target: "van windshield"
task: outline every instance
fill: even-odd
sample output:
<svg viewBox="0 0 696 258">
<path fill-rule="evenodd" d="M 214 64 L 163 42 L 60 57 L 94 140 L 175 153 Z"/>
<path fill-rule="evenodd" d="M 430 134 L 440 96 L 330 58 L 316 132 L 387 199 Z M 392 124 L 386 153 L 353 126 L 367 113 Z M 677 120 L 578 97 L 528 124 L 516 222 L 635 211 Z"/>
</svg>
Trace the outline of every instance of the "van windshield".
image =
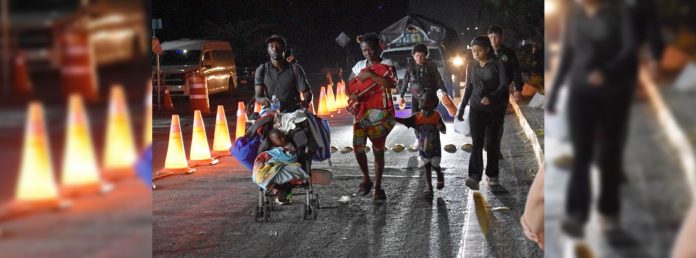
<svg viewBox="0 0 696 258">
<path fill-rule="evenodd" d="M 160 57 L 160 65 L 197 65 L 201 59 L 201 50 L 165 50 Z M 153 57 L 153 65 L 157 64 Z"/>
<path fill-rule="evenodd" d="M 411 50 L 403 50 L 399 51 L 386 51 L 382 53 L 381 57 L 383 58 L 390 59 L 394 65 L 396 69 L 404 69 L 408 63 L 408 61 L 413 59 L 411 54 Z M 443 66 L 442 56 L 440 52 L 436 49 L 430 49 L 428 59 L 433 62 L 439 67 Z"/>
</svg>

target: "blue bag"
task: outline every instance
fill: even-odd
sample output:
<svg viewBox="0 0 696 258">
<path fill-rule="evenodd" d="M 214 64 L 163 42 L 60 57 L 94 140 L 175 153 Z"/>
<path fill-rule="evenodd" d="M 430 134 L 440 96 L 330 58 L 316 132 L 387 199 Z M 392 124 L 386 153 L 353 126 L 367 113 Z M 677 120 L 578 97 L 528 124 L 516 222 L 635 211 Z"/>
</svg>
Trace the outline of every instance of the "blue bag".
<svg viewBox="0 0 696 258">
<path fill-rule="evenodd" d="M 137 174 L 141 180 L 143 180 L 148 186 L 152 181 L 152 166 L 153 158 L 152 145 L 149 145 L 146 150 L 142 153 L 135 166 Z"/>
<path fill-rule="evenodd" d="M 317 117 L 319 116 L 310 115 L 308 120 L 311 128 L 316 140 L 317 140 L 316 145 L 312 159 L 315 161 L 323 161 L 329 159 L 331 156 L 331 149 L 330 128 L 328 120 Z"/>
<path fill-rule="evenodd" d="M 261 143 L 260 136 L 254 135 L 250 137 L 245 136 L 240 138 L 235 141 L 230 151 L 232 156 L 236 159 L 245 167 L 250 170 L 253 170 L 254 161 L 258 153 L 258 149 Z"/>
</svg>

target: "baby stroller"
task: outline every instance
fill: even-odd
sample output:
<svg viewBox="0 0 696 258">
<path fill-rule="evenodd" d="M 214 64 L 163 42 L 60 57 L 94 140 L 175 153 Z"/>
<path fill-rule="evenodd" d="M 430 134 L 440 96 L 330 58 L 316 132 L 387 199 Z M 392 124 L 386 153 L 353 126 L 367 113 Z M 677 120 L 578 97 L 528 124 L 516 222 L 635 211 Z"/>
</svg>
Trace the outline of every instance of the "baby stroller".
<svg viewBox="0 0 696 258">
<path fill-rule="evenodd" d="M 314 192 L 312 181 L 312 173 L 311 166 L 313 157 L 318 145 L 311 129 L 312 125 L 310 120 L 315 119 L 314 115 L 307 114 L 307 119 L 299 123 L 296 123 L 294 129 L 286 131 L 286 133 L 290 142 L 296 146 L 298 155 L 298 161 L 302 166 L 303 170 L 306 171 L 309 177 L 299 185 L 295 185 L 292 196 L 303 196 L 302 211 L 302 215 L 303 219 L 308 220 L 316 219 L 320 208 L 319 199 L 319 195 Z M 258 200 L 255 209 L 255 221 L 258 222 L 264 221 L 269 222 L 273 210 L 276 209 L 276 204 L 273 199 L 276 195 L 259 187 Z M 267 134 L 273 127 L 274 118 L 268 119 L 267 117 L 257 119 L 249 129 L 255 132 L 261 128 L 265 138 L 267 138 Z M 259 147 L 259 153 L 268 149 L 268 142 L 266 141 Z"/>
</svg>

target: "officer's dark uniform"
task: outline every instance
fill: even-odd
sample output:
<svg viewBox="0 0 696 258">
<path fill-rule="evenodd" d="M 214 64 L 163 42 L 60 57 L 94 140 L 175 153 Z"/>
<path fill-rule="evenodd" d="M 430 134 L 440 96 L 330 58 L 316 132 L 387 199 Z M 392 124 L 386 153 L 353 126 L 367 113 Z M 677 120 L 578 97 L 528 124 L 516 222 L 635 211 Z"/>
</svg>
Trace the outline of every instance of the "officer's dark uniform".
<svg viewBox="0 0 696 258">
<path fill-rule="evenodd" d="M 513 85 L 515 91 L 522 91 L 523 86 L 524 84 L 519 67 L 519 63 L 518 59 L 514 50 L 503 45 L 501 45 L 500 49 L 494 52 L 495 57 L 505 66 L 507 77 L 512 81 Z M 501 124 L 497 138 L 498 145 L 500 145 L 502 141 L 504 126 Z M 506 94 L 506 99 L 504 100 L 509 102 L 509 94 Z M 487 137 L 493 137 L 493 135 L 487 135 Z"/>
</svg>

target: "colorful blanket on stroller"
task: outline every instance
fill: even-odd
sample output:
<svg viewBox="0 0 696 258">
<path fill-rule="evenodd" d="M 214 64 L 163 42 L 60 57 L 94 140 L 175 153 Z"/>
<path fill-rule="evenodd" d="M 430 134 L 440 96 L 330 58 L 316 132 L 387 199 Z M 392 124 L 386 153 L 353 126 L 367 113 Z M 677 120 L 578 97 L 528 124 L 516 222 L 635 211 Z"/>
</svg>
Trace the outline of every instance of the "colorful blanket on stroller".
<svg viewBox="0 0 696 258">
<path fill-rule="evenodd" d="M 256 158 L 253 168 L 253 174 L 252 176 L 253 182 L 263 189 L 266 190 L 268 186 L 283 184 L 291 181 L 294 179 L 298 179 L 307 180 L 309 177 L 307 173 L 302 169 L 301 164 L 297 162 L 297 154 L 288 152 L 279 146 L 270 150 L 260 153 Z"/>
</svg>

